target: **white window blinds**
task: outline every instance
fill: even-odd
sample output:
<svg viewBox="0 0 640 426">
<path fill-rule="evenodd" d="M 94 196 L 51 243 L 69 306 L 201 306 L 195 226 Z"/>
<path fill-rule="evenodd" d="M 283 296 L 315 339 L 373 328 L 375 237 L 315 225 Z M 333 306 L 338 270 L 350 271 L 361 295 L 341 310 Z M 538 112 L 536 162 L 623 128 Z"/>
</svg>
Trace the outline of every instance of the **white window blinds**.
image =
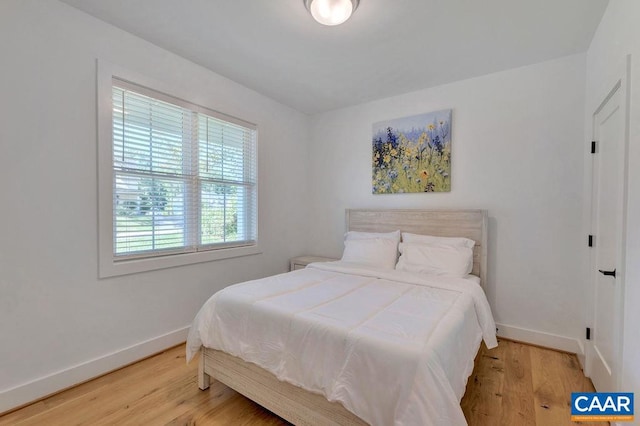
<svg viewBox="0 0 640 426">
<path fill-rule="evenodd" d="M 169 96 L 113 78 L 112 92 L 113 114 L 113 217 L 114 259 L 119 260 L 255 245 L 257 237 L 257 204 L 256 131 L 254 126 Z"/>
</svg>

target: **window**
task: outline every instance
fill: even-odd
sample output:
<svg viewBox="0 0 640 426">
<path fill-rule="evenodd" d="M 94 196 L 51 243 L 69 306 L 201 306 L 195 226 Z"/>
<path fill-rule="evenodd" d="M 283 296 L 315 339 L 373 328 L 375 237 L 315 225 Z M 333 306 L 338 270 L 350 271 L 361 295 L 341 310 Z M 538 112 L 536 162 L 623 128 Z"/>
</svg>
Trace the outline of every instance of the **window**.
<svg viewBox="0 0 640 426">
<path fill-rule="evenodd" d="M 254 253 L 243 249 L 257 247 L 257 208 L 256 129 L 254 125 L 112 76 L 111 81 L 110 171 L 111 185 L 110 213 L 111 225 L 111 247 L 110 260 L 101 252 L 101 276 L 115 275 Z M 128 263 L 136 266 L 118 267 Z M 108 245 L 101 243 L 101 251 Z M 101 193 L 100 200 L 107 200 Z"/>
</svg>

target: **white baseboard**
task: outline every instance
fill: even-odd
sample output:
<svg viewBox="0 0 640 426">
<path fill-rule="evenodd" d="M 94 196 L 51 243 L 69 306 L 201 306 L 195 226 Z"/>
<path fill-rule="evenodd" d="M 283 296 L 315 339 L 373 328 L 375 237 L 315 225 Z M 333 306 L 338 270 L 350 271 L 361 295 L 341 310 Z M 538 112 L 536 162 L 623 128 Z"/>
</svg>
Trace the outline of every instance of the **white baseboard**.
<svg viewBox="0 0 640 426">
<path fill-rule="evenodd" d="M 500 324 L 496 324 L 498 331 L 498 336 L 523 342 L 577 354 L 578 358 L 584 360 L 584 344 L 578 339 L 538 331 Z"/>
<path fill-rule="evenodd" d="M 100 357 L 48 375 L 10 389 L 0 391 L 0 413 L 13 409 L 59 391 L 99 376 L 157 353 L 186 341 L 189 327 L 185 327 Z"/>
</svg>

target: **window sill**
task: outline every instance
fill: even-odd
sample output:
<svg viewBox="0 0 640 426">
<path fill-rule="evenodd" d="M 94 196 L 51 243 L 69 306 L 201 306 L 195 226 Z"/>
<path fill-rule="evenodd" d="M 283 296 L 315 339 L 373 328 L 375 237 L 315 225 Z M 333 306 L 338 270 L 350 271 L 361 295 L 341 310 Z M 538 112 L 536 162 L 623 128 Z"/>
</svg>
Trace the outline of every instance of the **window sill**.
<svg viewBox="0 0 640 426">
<path fill-rule="evenodd" d="M 138 273 L 187 265 L 206 262 L 260 254 L 261 252 L 258 244 L 251 246 L 229 248 L 193 253 L 189 253 L 150 258 L 115 261 L 110 257 L 107 259 L 101 259 L 99 267 L 99 278 L 105 278 Z"/>
</svg>

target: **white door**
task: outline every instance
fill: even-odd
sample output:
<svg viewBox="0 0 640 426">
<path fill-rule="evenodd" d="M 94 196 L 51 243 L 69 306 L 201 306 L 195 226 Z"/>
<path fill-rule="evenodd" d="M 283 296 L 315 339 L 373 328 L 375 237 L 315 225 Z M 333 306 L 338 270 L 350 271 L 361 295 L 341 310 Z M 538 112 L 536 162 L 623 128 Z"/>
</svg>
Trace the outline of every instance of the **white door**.
<svg viewBox="0 0 640 426">
<path fill-rule="evenodd" d="M 624 85 L 617 84 L 593 115 L 593 132 L 596 145 L 593 157 L 592 218 L 592 232 L 595 236 L 591 262 L 593 285 L 595 289 L 592 335 L 592 348 L 590 352 L 591 378 L 598 392 L 618 391 L 618 377 L 620 365 L 623 311 L 622 286 L 622 257 L 624 235 L 625 163 L 626 114 Z"/>
</svg>

